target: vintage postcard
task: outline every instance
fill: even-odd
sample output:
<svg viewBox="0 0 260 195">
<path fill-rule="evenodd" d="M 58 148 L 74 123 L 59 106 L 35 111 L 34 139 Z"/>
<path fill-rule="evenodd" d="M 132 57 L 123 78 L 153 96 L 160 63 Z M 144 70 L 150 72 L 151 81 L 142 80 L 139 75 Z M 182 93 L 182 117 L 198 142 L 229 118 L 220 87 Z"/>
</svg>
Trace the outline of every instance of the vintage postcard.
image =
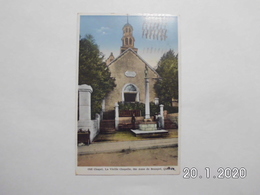
<svg viewBox="0 0 260 195">
<path fill-rule="evenodd" d="M 78 65 L 78 112 L 76 132 L 77 145 L 76 150 L 77 163 L 76 168 L 76 174 L 83 175 L 132 175 L 155 174 L 180 174 L 179 158 L 180 154 L 179 145 L 180 134 L 179 113 L 179 66 L 178 17 L 166 14 L 120 15 L 97 15 L 79 14 Z"/>
</svg>

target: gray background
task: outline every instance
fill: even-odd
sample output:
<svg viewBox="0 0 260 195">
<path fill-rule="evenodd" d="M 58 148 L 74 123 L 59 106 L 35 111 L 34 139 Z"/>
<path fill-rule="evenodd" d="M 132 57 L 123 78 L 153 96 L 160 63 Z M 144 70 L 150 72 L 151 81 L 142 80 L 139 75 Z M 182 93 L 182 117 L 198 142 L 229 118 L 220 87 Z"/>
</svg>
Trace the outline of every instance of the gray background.
<svg viewBox="0 0 260 195">
<path fill-rule="evenodd" d="M 259 149 L 260 143 L 259 139 L 260 113 L 258 108 L 260 99 L 259 86 L 260 81 L 259 72 L 260 28 L 259 1 L 225 0 L 210 1 L 206 0 L 144 0 L 121 1 L 89 0 L 58 1 L 48 0 L 15 0 L 2 2 L 0 14 L 0 62 L 1 66 L 0 77 L 1 96 L 0 153 L 0 194 L 134 194 L 256 194 L 259 190 Z M 183 173 L 178 176 L 75 176 L 75 136 L 76 92 L 77 20 L 77 13 L 164 13 L 180 15 L 181 71 L 181 97 L 182 103 L 181 124 L 181 167 L 196 167 L 204 176 L 204 168 L 209 166 L 213 172 L 219 167 L 245 167 L 249 173 L 245 179 L 183 179 Z"/>
</svg>

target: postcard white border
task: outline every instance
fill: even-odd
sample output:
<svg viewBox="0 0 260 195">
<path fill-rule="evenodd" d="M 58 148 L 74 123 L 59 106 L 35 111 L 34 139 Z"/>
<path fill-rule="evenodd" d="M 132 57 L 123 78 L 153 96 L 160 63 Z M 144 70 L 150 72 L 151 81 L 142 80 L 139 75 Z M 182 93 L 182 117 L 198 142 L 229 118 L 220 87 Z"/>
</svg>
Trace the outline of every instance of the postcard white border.
<svg viewBox="0 0 260 195">
<path fill-rule="evenodd" d="M 181 89 L 181 66 L 180 33 L 180 15 L 164 14 L 155 14 L 145 13 L 143 14 L 128 14 L 130 16 L 170 16 L 177 17 L 178 23 L 178 65 L 179 99 L 178 106 L 179 106 L 178 115 L 178 157 L 177 161 L 178 165 L 176 166 L 168 165 L 170 166 L 78 166 L 78 157 L 77 134 L 77 109 L 75 109 L 75 117 L 76 121 L 75 132 L 75 165 L 76 167 L 75 174 L 80 176 L 89 175 L 101 175 L 99 176 L 111 175 L 115 176 L 120 175 L 179 175 L 181 168 L 180 162 L 181 150 L 181 146 L 180 142 L 181 138 Z M 76 50 L 77 54 L 76 63 L 76 78 L 78 78 L 79 68 L 78 70 L 79 52 L 79 44 L 80 22 L 80 16 L 87 15 L 96 16 L 94 15 L 111 16 L 126 16 L 127 14 L 116 14 L 112 13 L 110 14 L 78 13 L 77 22 L 77 46 Z M 77 106 L 78 98 L 78 79 L 76 79 L 75 102 L 75 106 Z"/>
</svg>

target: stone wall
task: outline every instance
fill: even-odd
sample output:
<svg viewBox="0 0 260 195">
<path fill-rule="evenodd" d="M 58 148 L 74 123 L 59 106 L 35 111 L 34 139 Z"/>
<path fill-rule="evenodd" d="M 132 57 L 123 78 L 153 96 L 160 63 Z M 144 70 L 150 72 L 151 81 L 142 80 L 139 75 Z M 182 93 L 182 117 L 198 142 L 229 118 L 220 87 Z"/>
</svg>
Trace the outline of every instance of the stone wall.
<svg viewBox="0 0 260 195">
<path fill-rule="evenodd" d="M 100 118 L 96 118 L 95 120 L 91 120 L 91 126 L 90 133 L 91 131 L 90 138 L 91 142 L 93 141 L 95 137 L 99 134 L 100 130 Z"/>
<path fill-rule="evenodd" d="M 80 129 L 84 131 L 85 131 L 89 130 L 90 132 L 90 141 L 92 142 L 95 137 L 99 134 L 100 130 L 100 119 L 99 115 L 97 116 L 95 120 L 91 120 L 87 121 L 85 125 L 83 126 L 81 125 L 79 121 L 78 122 L 78 130 Z"/>
<path fill-rule="evenodd" d="M 167 114 L 167 117 L 166 118 L 170 119 L 170 120 L 178 125 L 179 125 L 178 122 L 178 113 L 174 113 L 170 114 Z"/>
<path fill-rule="evenodd" d="M 131 123 L 131 121 L 132 117 L 119 117 L 119 123 Z M 142 117 L 135 117 L 137 123 L 138 122 L 145 120 L 144 119 L 144 117 L 140 116 Z"/>
</svg>

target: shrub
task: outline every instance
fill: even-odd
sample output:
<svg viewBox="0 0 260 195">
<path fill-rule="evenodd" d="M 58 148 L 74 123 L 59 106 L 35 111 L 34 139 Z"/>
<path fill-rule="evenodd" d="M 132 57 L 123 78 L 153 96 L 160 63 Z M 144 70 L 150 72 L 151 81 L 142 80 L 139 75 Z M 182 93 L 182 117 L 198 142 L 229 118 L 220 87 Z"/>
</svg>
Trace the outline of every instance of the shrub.
<svg viewBox="0 0 260 195">
<path fill-rule="evenodd" d="M 170 113 L 178 113 L 178 107 L 166 106 L 165 106 L 164 110 L 167 110 L 169 114 Z"/>
<path fill-rule="evenodd" d="M 122 102 L 118 102 L 119 106 L 119 111 L 124 110 L 141 110 L 141 115 L 144 116 L 145 114 L 145 105 L 144 103 L 136 102 L 124 102 L 120 101 Z M 160 110 L 159 105 L 155 105 L 155 103 L 154 102 L 150 102 L 150 116 L 154 116 L 155 114 L 160 112 Z"/>
</svg>

